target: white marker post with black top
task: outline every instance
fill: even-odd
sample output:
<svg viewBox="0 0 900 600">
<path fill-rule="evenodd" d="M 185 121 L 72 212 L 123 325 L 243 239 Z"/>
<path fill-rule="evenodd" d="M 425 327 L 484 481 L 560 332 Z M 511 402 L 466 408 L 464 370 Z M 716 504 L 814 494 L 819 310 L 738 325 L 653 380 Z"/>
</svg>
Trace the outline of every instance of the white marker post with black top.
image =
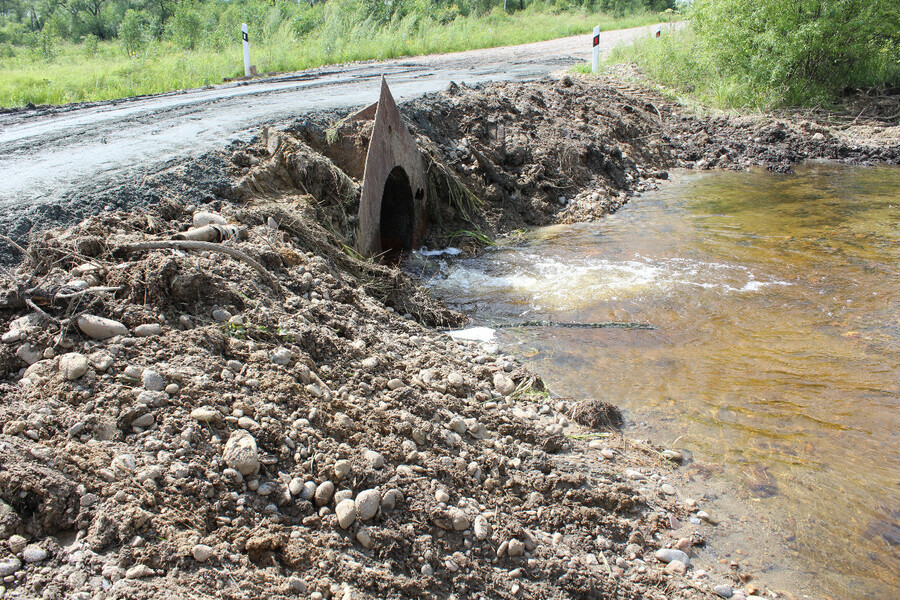
<svg viewBox="0 0 900 600">
<path fill-rule="evenodd" d="M 593 32 L 593 40 L 592 63 L 592 73 L 597 74 L 599 66 L 599 45 L 600 27 L 595 25 Z"/>
<path fill-rule="evenodd" d="M 249 48 L 248 33 L 248 27 L 246 23 L 242 23 L 242 27 L 243 53 L 244 58 L 245 76 L 248 77 L 251 75 L 250 60 Z"/>
</svg>

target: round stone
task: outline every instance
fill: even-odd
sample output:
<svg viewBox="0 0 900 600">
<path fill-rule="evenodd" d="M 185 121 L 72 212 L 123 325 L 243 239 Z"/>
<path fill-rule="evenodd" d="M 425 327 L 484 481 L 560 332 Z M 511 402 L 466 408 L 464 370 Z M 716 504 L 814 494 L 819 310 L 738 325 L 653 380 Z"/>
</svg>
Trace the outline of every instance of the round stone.
<svg viewBox="0 0 900 600">
<path fill-rule="evenodd" d="M 335 512 L 338 521 L 338 525 L 343 529 L 347 529 L 355 522 L 357 515 L 356 506 L 354 500 L 350 499 L 343 499 L 335 508 Z"/>
<path fill-rule="evenodd" d="M 59 358 L 59 368 L 60 372 L 66 380 L 72 381 L 81 377 L 87 372 L 88 366 L 88 358 L 79 353 L 68 353 Z"/>
<path fill-rule="evenodd" d="M 257 473 L 260 467 L 257 445 L 254 436 L 242 430 L 232 433 L 223 451 L 223 458 L 228 466 L 236 470 L 245 476 Z"/>
<path fill-rule="evenodd" d="M 358 518 L 363 521 L 369 520 L 375 516 L 380 508 L 381 500 L 381 495 L 379 491 L 371 489 L 361 492 L 356 499 L 356 513 Z"/>
<path fill-rule="evenodd" d="M 192 554 L 195 560 L 199 562 L 205 562 L 211 558 L 215 553 L 213 548 L 207 545 L 203 544 L 195 544 L 192 549 Z"/>
</svg>

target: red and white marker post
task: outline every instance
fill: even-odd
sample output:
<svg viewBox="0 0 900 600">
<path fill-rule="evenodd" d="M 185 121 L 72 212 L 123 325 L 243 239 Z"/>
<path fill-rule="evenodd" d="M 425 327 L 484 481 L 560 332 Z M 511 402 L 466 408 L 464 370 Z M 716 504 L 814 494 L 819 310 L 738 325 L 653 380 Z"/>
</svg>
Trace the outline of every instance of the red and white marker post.
<svg viewBox="0 0 900 600">
<path fill-rule="evenodd" d="M 593 32 L 592 65 L 592 73 L 597 74 L 599 67 L 599 47 L 600 27 L 595 25 Z"/>
<path fill-rule="evenodd" d="M 248 32 L 248 27 L 246 23 L 242 23 L 242 27 L 243 53 L 244 58 L 245 76 L 248 77 L 251 75 L 251 70 L 249 49 Z"/>
</svg>

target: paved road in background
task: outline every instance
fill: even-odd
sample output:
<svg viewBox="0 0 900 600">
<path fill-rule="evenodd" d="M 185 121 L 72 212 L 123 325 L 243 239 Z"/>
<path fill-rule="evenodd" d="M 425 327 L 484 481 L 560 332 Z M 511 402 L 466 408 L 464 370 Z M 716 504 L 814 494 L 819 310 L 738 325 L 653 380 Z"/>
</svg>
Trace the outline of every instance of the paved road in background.
<svg viewBox="0 0 900 600">
<path fill-rule="evenodd" d="M 78 201 L 77 189 L 99 190 L 141 173 L 152 173 L 167 165 L 224 146 L 233 139 L 248 139 L 264 125 L 288 123 L 305 112 L 361 106 L 377 99 L 380 75 L 385 74 L 397 101 L 444 89 L 451 81 L 470 84 L 501 80 L 529 80 L 546 76 L 591 59 L 591 38 L 589 34 L 531 44 L 376 62 L 331 66 L 244 83 L 235 83 L 132 99 L 21 111 L 0 115 L 0 229 L 43 204 L 69 204 Z M 600 46 L 605 53 L 618 44 L 651 34 L 649 26 L 601 33 Z"/>
</svg>

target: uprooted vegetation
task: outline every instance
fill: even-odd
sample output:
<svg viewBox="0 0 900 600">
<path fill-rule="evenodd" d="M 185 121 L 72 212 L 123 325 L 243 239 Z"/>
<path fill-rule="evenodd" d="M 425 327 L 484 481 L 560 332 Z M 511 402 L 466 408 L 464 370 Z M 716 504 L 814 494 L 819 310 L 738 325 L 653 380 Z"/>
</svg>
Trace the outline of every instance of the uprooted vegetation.
<svg viewBox="0 0 900 600">
<path fill-rule="evenodd" d="M 283 132 L 268 128 L 248 144 L 234 144 L 220 157 L 170 168 L 119 195 L 166 198 L 149 211 L 102 213 L 70 227 L 32 234 L 22 264 L 5 269 L 0 296 L 0 423 L 0 567 L 8 596 L 139 598 L 199 597 L 484 598 L 703 598 L 722 579 L 737 585 L 741 574 L 703 575 L 682 561 L 702 547 L 705 524 L 684 524 L 697 503 L 682 503 L 662 486 L 675 475 L 666 454 L 617 434 L 580 428 L 617 428 L 622 416 L 608 404 L 555 398 L 494 344 L 460 343 L 433 329 L 463 323 L 399 270 L 359 256 L 354 249 L 362 149 L 370 132 L 365 122 L 308 117 Z M 549 222 L 590 219 L 616 209 L 675 166 L 739 167 L 759 162 L 781 168 L 806 155 L 896 158 L 895 150 L 855 145 L 808 125 L 686 118 L 659 98 L 566 79 L 560 83 L 498 84 L 473 90 L 455 87 L 404 106 L 425 157 L 431 195 L 427 245 L 440 246 Z M 203 246 L 182 243 L 188 231 L 213 223 L 235 236 Z"/>
</svg>

